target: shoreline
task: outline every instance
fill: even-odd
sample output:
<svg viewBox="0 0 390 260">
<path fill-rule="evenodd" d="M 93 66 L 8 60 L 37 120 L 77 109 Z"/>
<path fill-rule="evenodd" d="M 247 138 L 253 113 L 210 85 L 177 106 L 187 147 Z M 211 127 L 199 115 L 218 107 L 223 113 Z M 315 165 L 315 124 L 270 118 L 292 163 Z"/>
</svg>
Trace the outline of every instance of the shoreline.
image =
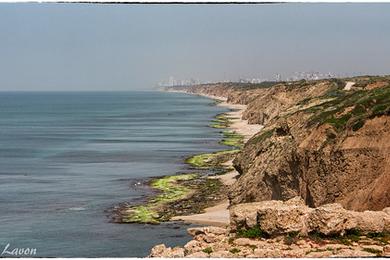
<svg viewBox="0 0 390 260">
<path fill-rule="evenodd" d="M 228 103 L 226 98 L 210 95 L 190 93 L 183 91 L 170 91 L 172 92 L 176 92 L 194 95 L 202 96 L 213 100 L 220 101 L 216 106 L 222 106 L 230 109 L 231 111 L 224 113 L 232 124 L 226 128 L 243 136 L 243 142 L 244 144 L 254 135 L 260 131 L 264 126 L 257 124 L 250 125 L 247 120 L 242 120 L 242 115 L 247 107 L 246 105 Z M 229 225 L 229 200 L 224 200 L 215 205 L 204 209 L 205 213 L 181 216 L 175 216 L 171 218 L 171 221 L 182 221 L 188 223 L 207 225 L 221 226 L 223 227 Z M 207 177 L 211 179 L 218 179 L 228 187 L 234 184 L 239 173 L 235 169 L 233 170 L 221 175 Z M 232 161 L 234 160 L 230 160 L 221 164 L 227 167 L 233 167 Z"/>
<path fill-rule="evenodd" d="M 152 189 L 157 190 L 156 194 L 147 198 L 146 202 L 134 205 L 124 204 L 113 211 L 112 218 L 115 223 L 141 223 L 156 224 L 167 221 L 182 221 L 187 223 L 202 224 L 207 224 L 219 226 L 225 226 L 229 224 L 229 206 L 228 191 L 232 185 L 236 182 L 236 178 L 239 174 L 233 167 L 233 160 L 235 155 L 247 141 L 251 137 L 262 129 L 262 125 L 249 125 L 247 121 L 242 119 L 242 115 L 247 106 L 238 104 L 231 104 L 227 102 L 227 98 L 209 95 L 194 93 L 189 93 L 185 91 L 170 91 L 206 97 L 215 101 L 215 105 L 229 109 L 228 111 L 215 116 L 209 127 L 219 129 L 224 138 L 219 143 L 231 148 L 221 150 L 211 153 L 204 153 L 196 154 L 186 159 L 184 162 L 196 171 L 191 174 L 175 174 L 153 179 L 149 182 L 148 186 Z M 215 174 L 201 176 L 196 170 L 206 170 Z"/>
</svg>

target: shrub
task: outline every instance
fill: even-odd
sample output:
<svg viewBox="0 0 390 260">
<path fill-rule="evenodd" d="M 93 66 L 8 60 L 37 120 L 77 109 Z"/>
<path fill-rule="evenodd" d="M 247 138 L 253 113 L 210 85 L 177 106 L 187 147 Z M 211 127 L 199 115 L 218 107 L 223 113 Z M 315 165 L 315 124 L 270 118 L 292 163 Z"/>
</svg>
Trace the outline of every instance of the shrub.
<svg viewBox="0 0 390 260">
<path fill-rule="evenodd" d="M 258 225 L 255 225 L 257 226 L 247 229 L 240 229 L 237 231 L 237 235 L 238 237 L 253 238 L 261 238 L 266 236 L 266 234 L 262 231 Z"/>
<path fill-rule="evenodd" d="M 239 253 L 241 250 L 237 248 L 233 248 L 229 250 L 230 253 L 235 254 Z"/>
<path fill-rule="evenodd" d="M 209 254 L 213 252 L 213 249 L 210 247 L 208 247 L 202 250 L 205 254 L 206 253 Z"/>
</svg>

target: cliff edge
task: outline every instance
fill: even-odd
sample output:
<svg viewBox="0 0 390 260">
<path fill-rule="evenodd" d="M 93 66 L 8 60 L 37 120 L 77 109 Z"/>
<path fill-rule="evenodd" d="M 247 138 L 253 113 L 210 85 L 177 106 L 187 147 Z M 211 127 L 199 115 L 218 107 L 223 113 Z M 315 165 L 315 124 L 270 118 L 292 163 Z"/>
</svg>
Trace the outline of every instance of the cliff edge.
<svg viewBox="0 0 390 260">
<path fill-rule="evenodd" d="M 364 76 L 352 78 L 289 82 L 267 82 L 259 84 L 244 84 L 226 83 L 185 87 L 174 87 L 169 90 L 223 97 L 231 103 L 248 105 L 242 117 L 252 124 L 261 124 L 265 127 L 247 142 L 232 163 L 240 174 L 229 195 L 231 205 L 269 200 L 287 200 L 299 195 L 309 207 L 317 207 L 324 204 L 338 202 L 346 209 L 359 211 L 368 210 L 380 210 L 390 206 L 390 127 L 390 76 Z"/>
</svg>

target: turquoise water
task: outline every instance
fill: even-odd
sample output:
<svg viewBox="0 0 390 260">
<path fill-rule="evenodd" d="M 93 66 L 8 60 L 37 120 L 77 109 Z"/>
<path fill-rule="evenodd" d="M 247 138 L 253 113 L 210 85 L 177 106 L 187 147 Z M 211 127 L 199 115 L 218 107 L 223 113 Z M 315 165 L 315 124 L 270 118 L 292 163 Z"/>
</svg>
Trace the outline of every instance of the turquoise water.
<svg viewBox="0 0 390 260">
<path fill-rule="evenodd" d="M 0 252 L 9 243 L 11 248 L 35 248 L 39 257 L 113 257 L 146 256 L 153 245 L 163 243 L 170 245 L 182 245 L 190 239 L 186 232 L 187 225 L 173 222 L 159 225 L 119 224 L 111 223 L 107 210 L 123 202 L 137 202 L 150 193 L 149 189 L 136 184 L 150 177 L 166 175 L 187 171 L 182 159 L 190 155 L 222 149 L 217 143 L 220 138 L 218 130 L 207 127 L 211 119 L 218 113 L 226 110 L 212 105 L 212 101 L 205 98 L 176 93 L 152 92 L 34 92 L 2 92 L 0 99 Z"/>
</svg>

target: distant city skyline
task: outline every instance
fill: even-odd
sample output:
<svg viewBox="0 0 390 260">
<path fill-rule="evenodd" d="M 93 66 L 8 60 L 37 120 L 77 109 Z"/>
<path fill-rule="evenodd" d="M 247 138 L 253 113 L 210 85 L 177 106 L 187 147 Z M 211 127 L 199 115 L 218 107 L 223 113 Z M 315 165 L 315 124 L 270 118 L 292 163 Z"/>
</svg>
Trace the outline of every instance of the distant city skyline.
<svg viewBox="0 0 390 260">
<path fill-rule="evenodd" d="M 305 80 L 316 80 L 330 78 L 335 78 L 357 76 L 361 74 L 338 74 L 329 72 L 327 73 L 315 72 L 313 71 L 307 72 L 301 71 L 303 72 L 295 72 L 291 75 L 284 76 L 278 73 L 276 73 L 273 77 L 269 78 L 258 77 L 256 78 L 246 78 L 240 77 L 236 79 L 219 79 L 212 81 L 212 80 L 188 79 L 177 79 L 171 75 L 168 80 L 163 80 L 158 82 L 157 85 L 159 87 L 184 86 L 189 85 L 187 86 L 202 84 L 220 83 L 227 82 L 232 82 L 249 83 L 254 84 L 269 81 L 295 81 L 304 79 Z"/>
<path fill-rule="evenodd" d="M 152 90 L 159 82 L 168 80 L 172 76 L 178 80 L 211 81 L 249 79 L 274 79 L 277 73 L 282 80 L 300 76 L 296 72 L 308 72 L 331 73 L 335 75 L 355 75 L 362 74 L 379 75 L 390 74 L 390 4 L 302 4 L 269 4 L 213 5 L 203 4 L 169 5 L 153 4 L 113 5 L 76 4 L 1 3 L 0 8 L 0 72 L 0 91 L 19 90 Z"/>
</svg>

